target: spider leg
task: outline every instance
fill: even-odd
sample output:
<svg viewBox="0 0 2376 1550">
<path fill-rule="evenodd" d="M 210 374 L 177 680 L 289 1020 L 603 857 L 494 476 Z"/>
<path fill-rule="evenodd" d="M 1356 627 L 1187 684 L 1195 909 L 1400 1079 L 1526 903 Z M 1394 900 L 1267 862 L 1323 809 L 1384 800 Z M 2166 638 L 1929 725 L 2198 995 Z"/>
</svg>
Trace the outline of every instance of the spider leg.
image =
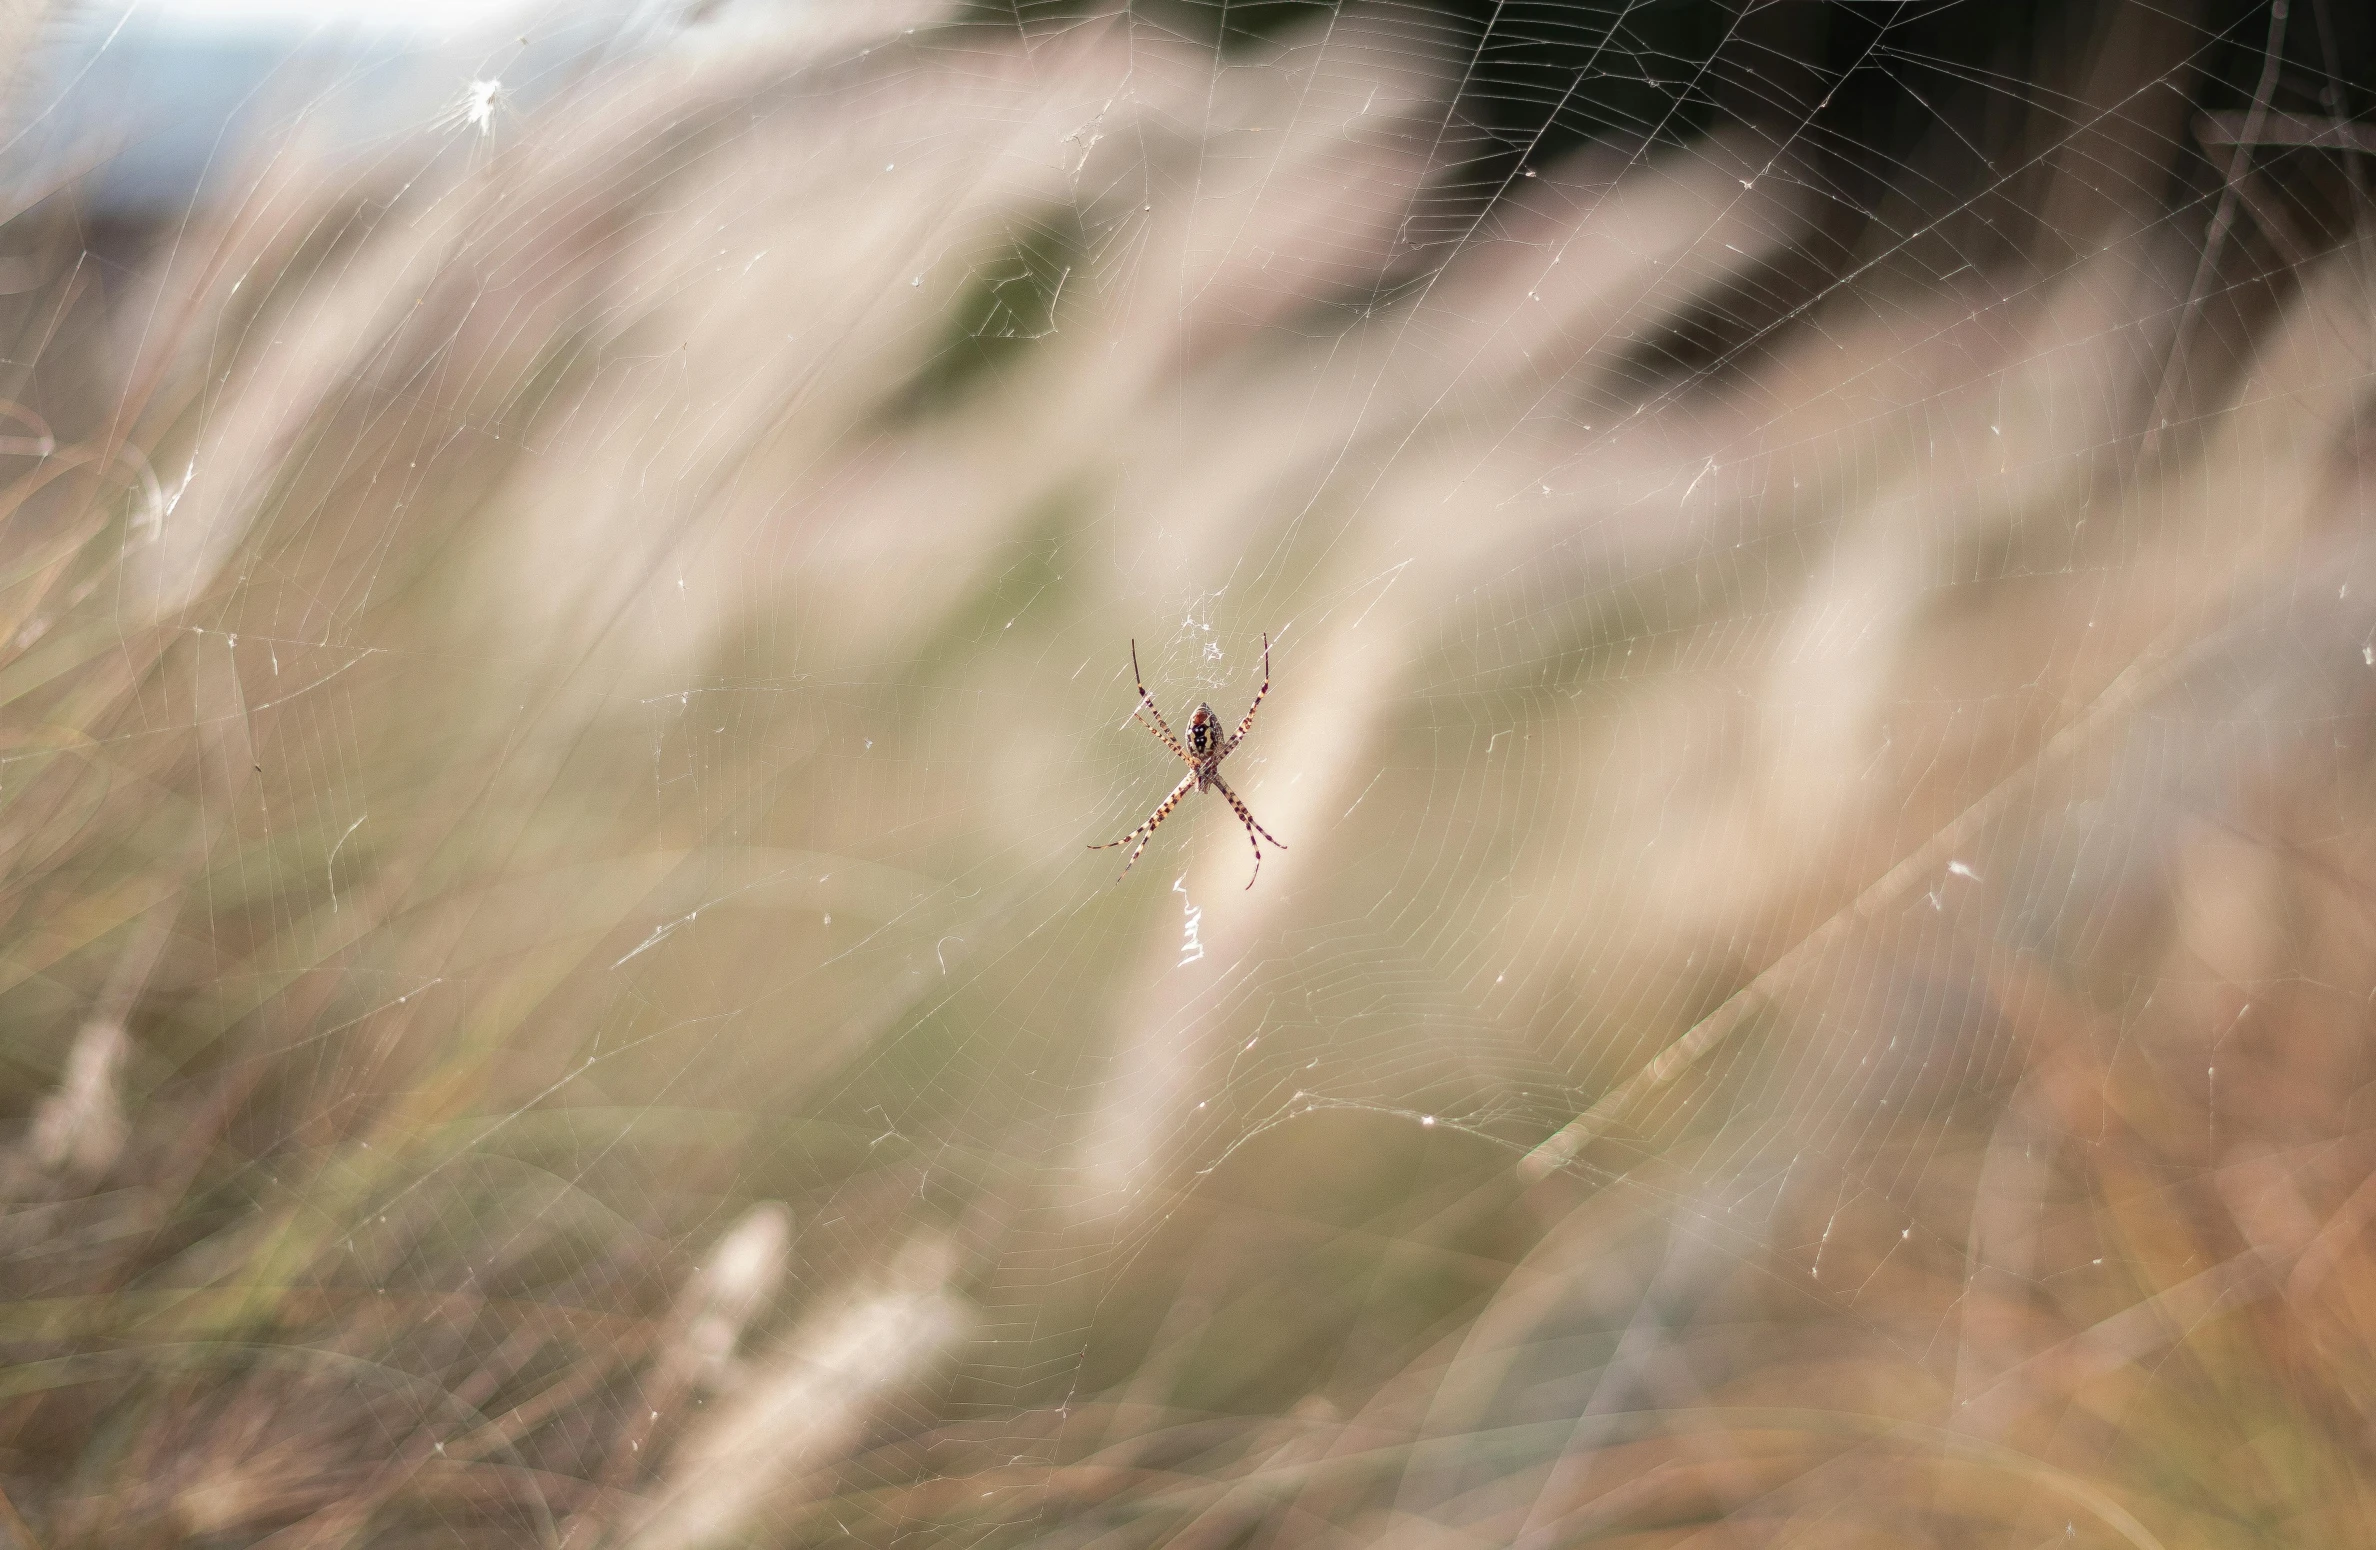
<svg viewBox="0 0 2376 1550">
<path fill-rule="evenodd" d="M 1159 730 L 1140 719 L 1140 724 L 1144 726 L 1183 761 L 1192 765 L 1197 761 L 1165 730 Z M 1133 720 L 1139 720 L 1138 712 L 1134 710 Z M 1149 700 L 1145 708 L 1153 710 L 1152 704 Z"/>
<path fill-rule="evenodd" d="M 1115 848 L 1136 842 L 1117 882 L 1130 870 L 1151 839 L 1153 832 L 1196 784 L 1197 776 L 1191 772 L 1157 807 L 1144 823 L 1117 841 L 1085 847 L 1091 849 Z"/>
<path fill-rule="evenodd" d="M 1154 718 L 1154 725 L 1148 729 L 1160 738 L 1183 762 L 1193 765 L 1197 762 L 1179 742 L 1157 708 L 1141 677 L 1133 640 L 1131 644 L 1134 678 L 1138 686 L 1140 705 L 1134 709 L 1133 718 L 1138 719 L 1139 710 L 1143 709 Z"/>
<path fill-rule="evenodd" d="M 1255 870 L 1247 886 L 1249 890 L 1258 874 L 1262 858 L 1259 844 L 1255 839 L 1256 833 L 1281 849 L 1289 848 L 1260 826 L 1242 801 L 1216 773 L 1209 778 L 1212 785 L 1221 792 L 1246 827 L 1255 858 Z"/>
<path fill-rule="evenodd" d="M 1254 700 L 1236 732 L 1229 741 L 1232 748 L 1246 736 L 1254 722 L 1256 713 L 1270 686 L 1270 669 L 1268 632 L 1263 635 L 1263 679 Z"/>
</svg>

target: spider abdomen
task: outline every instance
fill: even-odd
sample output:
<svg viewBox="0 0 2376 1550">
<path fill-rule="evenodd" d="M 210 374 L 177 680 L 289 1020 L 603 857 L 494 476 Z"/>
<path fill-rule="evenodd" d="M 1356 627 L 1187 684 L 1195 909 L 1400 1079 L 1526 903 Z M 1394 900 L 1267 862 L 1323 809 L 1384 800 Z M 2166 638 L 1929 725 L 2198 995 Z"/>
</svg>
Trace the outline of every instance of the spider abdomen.
<svg viewBox="0 0 2376 1550">
<path fill-rule="evenodd" d="M 1200 704 L 1192 715 L 1187 731 L 1187 741 L 1190 753 L 1209 767 L 1217 760 L 1222 750 L 1222 736 L 1217 718 L 1208 704 Z"/>
</svg>

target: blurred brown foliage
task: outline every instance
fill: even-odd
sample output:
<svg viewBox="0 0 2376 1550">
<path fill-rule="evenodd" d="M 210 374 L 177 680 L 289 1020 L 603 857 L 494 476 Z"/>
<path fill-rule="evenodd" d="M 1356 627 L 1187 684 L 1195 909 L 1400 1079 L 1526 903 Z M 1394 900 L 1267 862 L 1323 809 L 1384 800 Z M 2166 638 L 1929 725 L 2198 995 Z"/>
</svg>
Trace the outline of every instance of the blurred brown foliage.
<svg viewBox="0 0 2376 1550">
<path fill-rule="evenodd" d="M 2197 132 L 2150 93 L 2168 48 L 2144 22 L 2074 62 L 2029 249 L 1945 275 L 1886 254 L 1808 282 L 1814 211 L 1791 146 L 1745 130 L 1658 152 L 1589 147 L 1469 206 L 1430 181 L 1448 80 L 1371 12 L 1224 70 L 1193 46 L 1091 25 L 1001 38 L 884 10 L 863 31 L 623 61 L 531 116 L 356 165 L 291 136 L 182 230 L 96 230 L 60 194 L 12 220 L 0 458 L 0 1006 L 6 1016 L 0 1526 L 27 1545 L 785 1544 L 844 1539 L 1097 1545 L 2357 1544 L 2374 1538 L 2376 668 L 2366 414 L 2376 289 L 2360 196 L 2334 160 L 2234 173 L 2216 232 L 2143 178 Z M 1290 849 L 1243 895 L 1243 833 L 1192 805 L 1120 890 L 1085 846 L 1134 824 L 1173 776 L 1124 718 L 1134 634 L 1160 700 L 1241 704 L 1267 628 L 1279 685 L 1232 777 Z M 1463 235 L 1413 256 L 1415 208 Z"/>
</svg>

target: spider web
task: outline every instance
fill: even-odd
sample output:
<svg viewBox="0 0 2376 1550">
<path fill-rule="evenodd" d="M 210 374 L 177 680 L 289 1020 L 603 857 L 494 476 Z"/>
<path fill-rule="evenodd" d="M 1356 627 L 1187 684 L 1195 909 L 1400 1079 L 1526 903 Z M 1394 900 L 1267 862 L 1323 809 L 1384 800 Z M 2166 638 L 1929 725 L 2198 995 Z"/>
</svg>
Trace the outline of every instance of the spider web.
<svg viewBox="0 0 2376 1550">
<path fill-rule="evenodd" d="M 2169 9 L 1557 0 L 811 6 L 744 3 L 250 33 L 186 95 L 187 22 L 62 12 L 14 102 L 10 459 L 24 465 L 0 813 L 14 828 L 15 1288 L 20 1415 L 9 1492 L 61 1537 L 159 1524 L 240 1544 L 290 1524 L 401 1543 L 1478 1537 L 1537 1545 L 1615 1533 L 2188 1543 L 2250 1521 L 2316 1537 L 2372 1477 L 2343 1392 L 2371 1347 L 2338 1291 L 2365 1252 L 2368 744 L 2376 578 L 2365 540 L 2367 23 L 2330 5 Z M 1271 697 L 1222 773 L 1269 832 L 1259 873 L 1227 803 L 1192 793 L 1122 880 L 1112 851 L 1183 773 L 1132 717 L 1131 649 L 1175 730 L 1201 701 L 1235 727 L 1269 634 Z"/>
</svg>

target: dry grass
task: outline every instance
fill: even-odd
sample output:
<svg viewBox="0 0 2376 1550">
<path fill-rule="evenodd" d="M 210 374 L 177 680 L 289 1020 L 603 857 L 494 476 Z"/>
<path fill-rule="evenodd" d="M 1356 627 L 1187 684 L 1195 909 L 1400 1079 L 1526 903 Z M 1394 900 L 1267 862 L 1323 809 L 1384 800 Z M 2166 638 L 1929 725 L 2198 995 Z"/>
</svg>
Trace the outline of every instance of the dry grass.
<svg viewBox="0 0 2376 1550">
<path fill-rule="evenodd" d="M 1660 353 L 1784 267 L 1818 212 L 1754 136 L 1558 163 L 1430 257 L 1397 240 L 1424 186 L 1443 81 L 1356 20 L 1257 69 L 1096 26 L 1001 40 L 889 29 L 626 66 L 490 140 L 357 168 L 285 150 L 227 207 L 131 260 L 38 210 L 13 226 L 48 278 L 4 299 L 12 439 L 0 443 L 0 1010 L 7 1027 L 0 1528 L 41 1546 L 914 1542 L 1130 1545 L 2361 1544 L 2374 1521 L 2376 680 L 2364 413 L 2376 295 L 2365 239 L 2236 239 L 2218 260 L 2115 170 L 2177 131 L 2124 113 L 2068 137 L 2039 196 L 2055 251 L 1943 281 L 1878 262 L 1790 326 L 1683 370 Z M 1120 890 L 1084 845 L 1126 830 L 1167 781 L 1125 714 L 1134 634 L 1160 698 L 1242 703 L 1267 628 L 1279 687 L 1232 775 L 1288 849 L 1247 893 L 1241 831 L 1191 806 Z M 2135 86 L 2136 50 L 2082 78 L 2110 103 Z"/>
</svg>

